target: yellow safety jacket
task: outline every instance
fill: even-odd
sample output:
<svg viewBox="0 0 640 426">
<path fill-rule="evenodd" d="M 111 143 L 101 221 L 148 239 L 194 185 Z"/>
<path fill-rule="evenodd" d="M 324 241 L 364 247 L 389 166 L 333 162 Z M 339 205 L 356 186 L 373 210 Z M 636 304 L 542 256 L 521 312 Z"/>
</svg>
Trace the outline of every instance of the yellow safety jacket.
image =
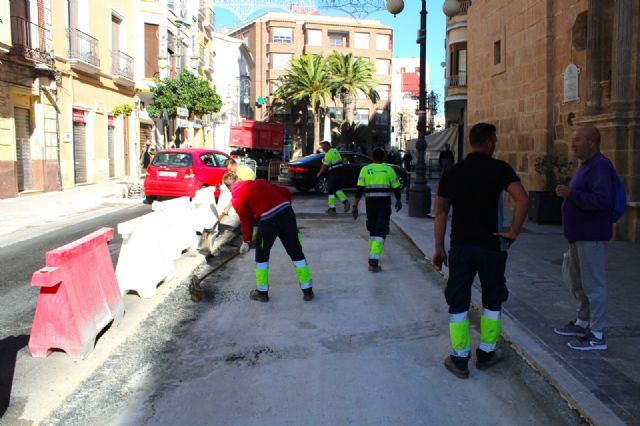
<svg viewBox="0 0 640 426">
<path fill-rule="evenodd" d="M 400 188 L 400 182 L 393 168 L 386 164 L 372 163 L 362 168 L 359 175 L 357 184 L 359 193 L 363 191 L 359 188 L 364 187 L 364 194 L 366 198 L 383 197 L 390 197 L 393 190 L 399 188 Z"/>
</svg>

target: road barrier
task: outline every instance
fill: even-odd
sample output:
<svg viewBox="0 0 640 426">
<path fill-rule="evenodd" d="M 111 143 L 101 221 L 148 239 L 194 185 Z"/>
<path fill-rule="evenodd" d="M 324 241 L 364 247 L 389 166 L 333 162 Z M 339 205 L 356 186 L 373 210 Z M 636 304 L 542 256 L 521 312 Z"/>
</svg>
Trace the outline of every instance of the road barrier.
<svg viewBox="0 0 640 426">
<path fill-rule="evenodd" d="M 128 291 L 136 291 L 141 298 L 149 298 L 155 295 L 157 285 L 171 276 L 174 270 L 174 262 L 169 252 L 160 248 L 165 244 L 164 237 L 166 233 L 163 227 L 167 222 L 159 212 L 153 212 L 143 216 L 118 224 L 117 230 L 122 237 L 122 243 L 116 268 L 116 275 L 120 291 L 123 295 Z"/>
<path fill-rule="evenodd" d="M 196 191 L 195 196 L 192 201 L 192 223 L 194 232 L 202 233 L 206 230 L 211 230 L 215 228 L 218 220 L 218 212 L 216 204 L 215 196 L 213 187 L 207 187 Z"/>
<path fill-rule="evenodd" d="M 72 358 L 84 358 L 92 351 L 98 333 L 112 321 L 117 325 L 124 315 L 124 305 L 119 289 L 107 244 L 113 238 L 113 229 L 103 228 L 94 233 L 45 254 L 45 267 L 35 272 L 32 278 L 32 286 L 41 287 L 38 299 L 28 346 L 33 357 L 45 357 L 55 349 L 62 349 Z"/>
<path fill-rule="evenodd" d="M 160 248 L 166 250 L 172 260 L 177 260 L 181 256 L 183 251 L 193 248 L 197 248 L 198 242 L 197 236 L 190 221 L 192 206 L 188 197 L 182 197 L 163 201 L 154 201 L 151 209 L 161 215 L 158 231 L 162 233 L 162 241 Z"/>
</svg>

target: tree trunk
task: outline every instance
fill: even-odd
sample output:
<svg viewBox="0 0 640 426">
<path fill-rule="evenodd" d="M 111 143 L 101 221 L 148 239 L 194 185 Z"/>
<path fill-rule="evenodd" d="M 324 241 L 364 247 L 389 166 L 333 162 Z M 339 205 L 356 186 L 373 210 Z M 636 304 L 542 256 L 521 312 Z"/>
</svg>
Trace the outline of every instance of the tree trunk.
<svg viewBox="0 0 640 426">
<path fill-rule="evenodd" d="M 314 153 L 319 149 L 320 145 L 320 123 L 319 121 L 320 115 L 319 111 L 312 110 L 313 124 L 313 151 Z"/>
</svg>

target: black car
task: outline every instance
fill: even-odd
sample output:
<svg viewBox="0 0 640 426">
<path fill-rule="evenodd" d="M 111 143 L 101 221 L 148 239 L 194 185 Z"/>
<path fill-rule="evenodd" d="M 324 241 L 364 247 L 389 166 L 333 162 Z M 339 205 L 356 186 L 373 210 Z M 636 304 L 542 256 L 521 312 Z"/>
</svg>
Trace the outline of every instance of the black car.
<svg viewBox="0 0 640 426">
<path fill-rule="evenodd" d="M 292 184 L 299 191 L 306 192 L 313 188 L 316 191 L 323 194 L 327 194 L 327 175 L 326 173 L 317 178 L 316 175 L 320 169 L 324 153 L 319 154 L 313 154 L 289 163 L 287 170 L 283 170 L 281 176 L 279 176 L 279 182 Z M 343 161 L 344 176 L 344 188 L 355 188 L 357 185 L 357 180 L 362 167 L 372 163 L 372 159 L 367 156 L 360 153 L 345 151 L 339 151 Z M 401 183 L 401 187 L 405 188 L 409 180 L 407 173 L 404 169 L 399 166 L 389 164 L 395 171 Z"/>
</svg>

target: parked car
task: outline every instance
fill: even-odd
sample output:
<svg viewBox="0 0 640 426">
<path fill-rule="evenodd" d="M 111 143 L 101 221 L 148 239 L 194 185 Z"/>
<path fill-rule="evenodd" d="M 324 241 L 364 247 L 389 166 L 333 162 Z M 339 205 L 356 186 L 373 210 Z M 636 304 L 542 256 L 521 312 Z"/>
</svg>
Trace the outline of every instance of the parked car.
<svg viewBox="0 0 640 426">
<path fill-rule="evenodd" d="M 316 174 L 320 170 L 322 158 L 324 157 L 324 153 L 313 154 L 289 163 L 287 171 L 283 170 L 284 175 L 279 176 L 279 181 L 283 183 L 288 183 L 292 185 L 299 191 L 306 192 L 313 188 L 317 192 L 327 194 L 327 183 L 328 177 L 326 173 L 317 178 Z M 361 168 L 366 165 L 372 163 L 372 159 L 365 155 L 360 153 L 348 151 L 339 151 L 343 160 L 343 167 L 345 176 L 344 181 L 344 188 L 355 188 L 357 185 L 357 181 Z M 393 168 L 401 182 L 402 188 L 405 188 L 409 180 L 407 173 L 403 168 L 395 165 L 388 164 Z"/>
<path fill-rule="evenodd" d="M 219 197 L 219 186 L 226 171 L 224 163 L 230 156 L 222 152 L 209 149 L 180 148 L 178 149 L 162 150 L 157 153 L 148 167 L 144 181 L 144 191 L 149 203 L 159 196 L 187 196 L 193 198 L 198 189 L 209 186 L 215 187 L 215 196 Z"/>
</svg>

